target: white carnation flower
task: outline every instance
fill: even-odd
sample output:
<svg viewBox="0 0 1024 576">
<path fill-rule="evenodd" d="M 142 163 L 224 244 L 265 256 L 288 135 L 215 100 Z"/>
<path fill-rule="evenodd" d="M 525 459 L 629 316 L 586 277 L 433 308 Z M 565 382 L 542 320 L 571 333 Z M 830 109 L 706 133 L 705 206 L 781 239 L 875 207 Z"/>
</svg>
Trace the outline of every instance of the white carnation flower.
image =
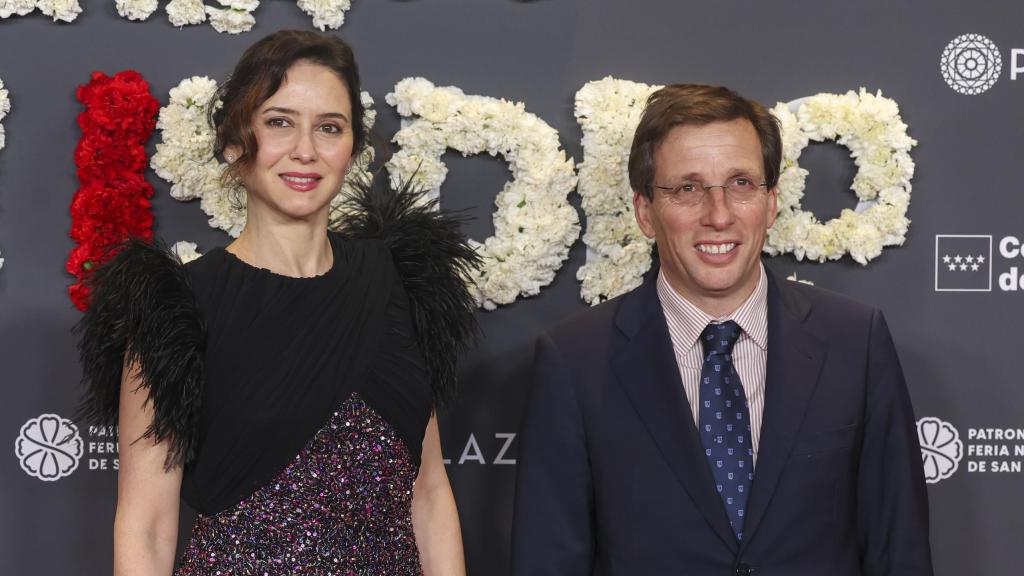
<svg viewBox="0 0 1024 576">
<path fill-rule="evenodd" d="M 244 205 L 236 207 L 231 190 L 217 188 L 206 193 L 202 196 L 200 204 L 203 211 L 211 217 L 208 222 L 211 227 L 222 229 L 234 238 L 238 237 L 245 225 L 247 212 Z"/>
<path fill-rule="evenodd" d="M 193 242 L 183 241 L 178 241 L 170 249 L 173 254 L 177 256 L 181 263 L 185 264 L 198 258 L 202 255 L 197 250 L 197 244 Z"/>
<path fill-rule="evenodd" d="M 158 0 L 115 0 L 115 5 L 119 15 L 130 20 L 139 21 L 148 19 L 158 7 Z"/>
<path fill-rule="evenodd" d="M 172 0 L 164 7 L 170 22 L 173 26 L 181 27 L 199 24 L 206 20 L 206 14 L 205 7 L 202 0 Z"/>
<path fill-rule="evenodd" d="M 350 0 L 298 0 L 298 7 L 308 14 L 313 17 L 313 25 L 322 31 L 329 29 L 337 29 L 341 27 L 344 22 L 345 16 L 345 12 L 350 9 L 351 4 Z"/>
<path fill-rule="evenodd" d="M 51 17 L 55 21 L 71 22 L 75 20 L 82 10 L 77 0 L 38 0 L 37 7 L 44 14 Z"/>
<path fill-rule="evenodd" d="M 36 8 L 37 0 L 0 0 L 0 18 L 7 18 L 13 15 L 22 16 L 29 14 Z"/>
<path fill-rule="evenodd" d="M 216 31 L 222 33 L 237 34 L 251 30 L 255 24 L 255 19 L 250 12 L 229 9 L 219 9 L 208 6 L 205 6 L 205 10 L 211 24 Z"/>
</svg>

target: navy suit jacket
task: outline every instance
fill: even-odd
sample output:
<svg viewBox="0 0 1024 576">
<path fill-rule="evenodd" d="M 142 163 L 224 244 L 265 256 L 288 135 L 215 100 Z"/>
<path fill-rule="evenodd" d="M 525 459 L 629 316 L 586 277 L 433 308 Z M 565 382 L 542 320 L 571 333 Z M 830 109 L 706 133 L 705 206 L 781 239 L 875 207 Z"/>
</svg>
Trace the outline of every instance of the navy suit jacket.
<svg viewBox="0 0 1024 576">
<path fill-rule="evenodd" d="M 736 542 L 711 475 L 680 377 L 652 272 L 639 289 L 590 310 L 543 335 L 537 345 L 532 389 L 521 432 L 513 534 L 513 573 L 517 576 L 553 575 L 820 576 L 931 576 L 927 495 L 914 417 L 902 372 L 887 325 L 879 311 L 828 291 L 776 278 L 769 272 L 766 395 L 758 456 L 748 502 L 743 543 Z"/>
</svg>

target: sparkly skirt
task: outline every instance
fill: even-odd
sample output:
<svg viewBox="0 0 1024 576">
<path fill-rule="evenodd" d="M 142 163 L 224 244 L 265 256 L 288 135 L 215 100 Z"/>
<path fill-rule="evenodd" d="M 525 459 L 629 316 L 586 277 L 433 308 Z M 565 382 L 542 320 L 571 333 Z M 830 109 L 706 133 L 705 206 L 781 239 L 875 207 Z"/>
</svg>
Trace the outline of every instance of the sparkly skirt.
<svg viewBox="0 0 1024 576">
<path fill-rule="evenodd" d="M 353 394 L 277 477 L 232 508 L 211 516 L 199 515 L 176 576 L 250 575 L 271 576 L 298 575 L 343 576 L 354 575 L 422 575 L 411 519 L 412 490 L 417 471 L 402 440 L 385 420 Z"/>
</svg>

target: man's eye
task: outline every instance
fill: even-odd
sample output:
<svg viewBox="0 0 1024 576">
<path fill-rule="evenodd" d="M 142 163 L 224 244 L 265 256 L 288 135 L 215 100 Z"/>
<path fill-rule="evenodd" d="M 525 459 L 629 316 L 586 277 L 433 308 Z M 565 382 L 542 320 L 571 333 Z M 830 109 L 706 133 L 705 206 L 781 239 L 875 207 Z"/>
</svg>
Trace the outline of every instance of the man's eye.
<svg viewBox="0 0 1024 576">
<path fill-rule="evenodd" d="M 681 192 L 687 193 L 691 193 L 697 190 L 697 186 L 692 183 L 684 183 L 677 189 Z"/>
<path fill-rule="evenodd" d="M 743 177 L 736 177 L 733 181 L 734 184 L 738 186 L 748 186 L 753 182 L 749 178 Z"/>
</svg>

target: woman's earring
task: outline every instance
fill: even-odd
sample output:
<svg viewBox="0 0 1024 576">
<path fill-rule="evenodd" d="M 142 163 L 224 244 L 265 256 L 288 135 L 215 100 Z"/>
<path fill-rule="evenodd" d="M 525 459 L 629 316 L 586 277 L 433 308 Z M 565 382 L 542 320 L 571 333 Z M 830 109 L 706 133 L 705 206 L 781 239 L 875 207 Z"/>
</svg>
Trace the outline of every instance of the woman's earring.
<svg viewBox="0 0 1024 576">
<path fill-rule="evenodd" d="M 225 157 L 227 161 L 227 162 L 231 163 L 235 161 L 235 156 L 232 154 L 227 154 Z"/>
</svg>

